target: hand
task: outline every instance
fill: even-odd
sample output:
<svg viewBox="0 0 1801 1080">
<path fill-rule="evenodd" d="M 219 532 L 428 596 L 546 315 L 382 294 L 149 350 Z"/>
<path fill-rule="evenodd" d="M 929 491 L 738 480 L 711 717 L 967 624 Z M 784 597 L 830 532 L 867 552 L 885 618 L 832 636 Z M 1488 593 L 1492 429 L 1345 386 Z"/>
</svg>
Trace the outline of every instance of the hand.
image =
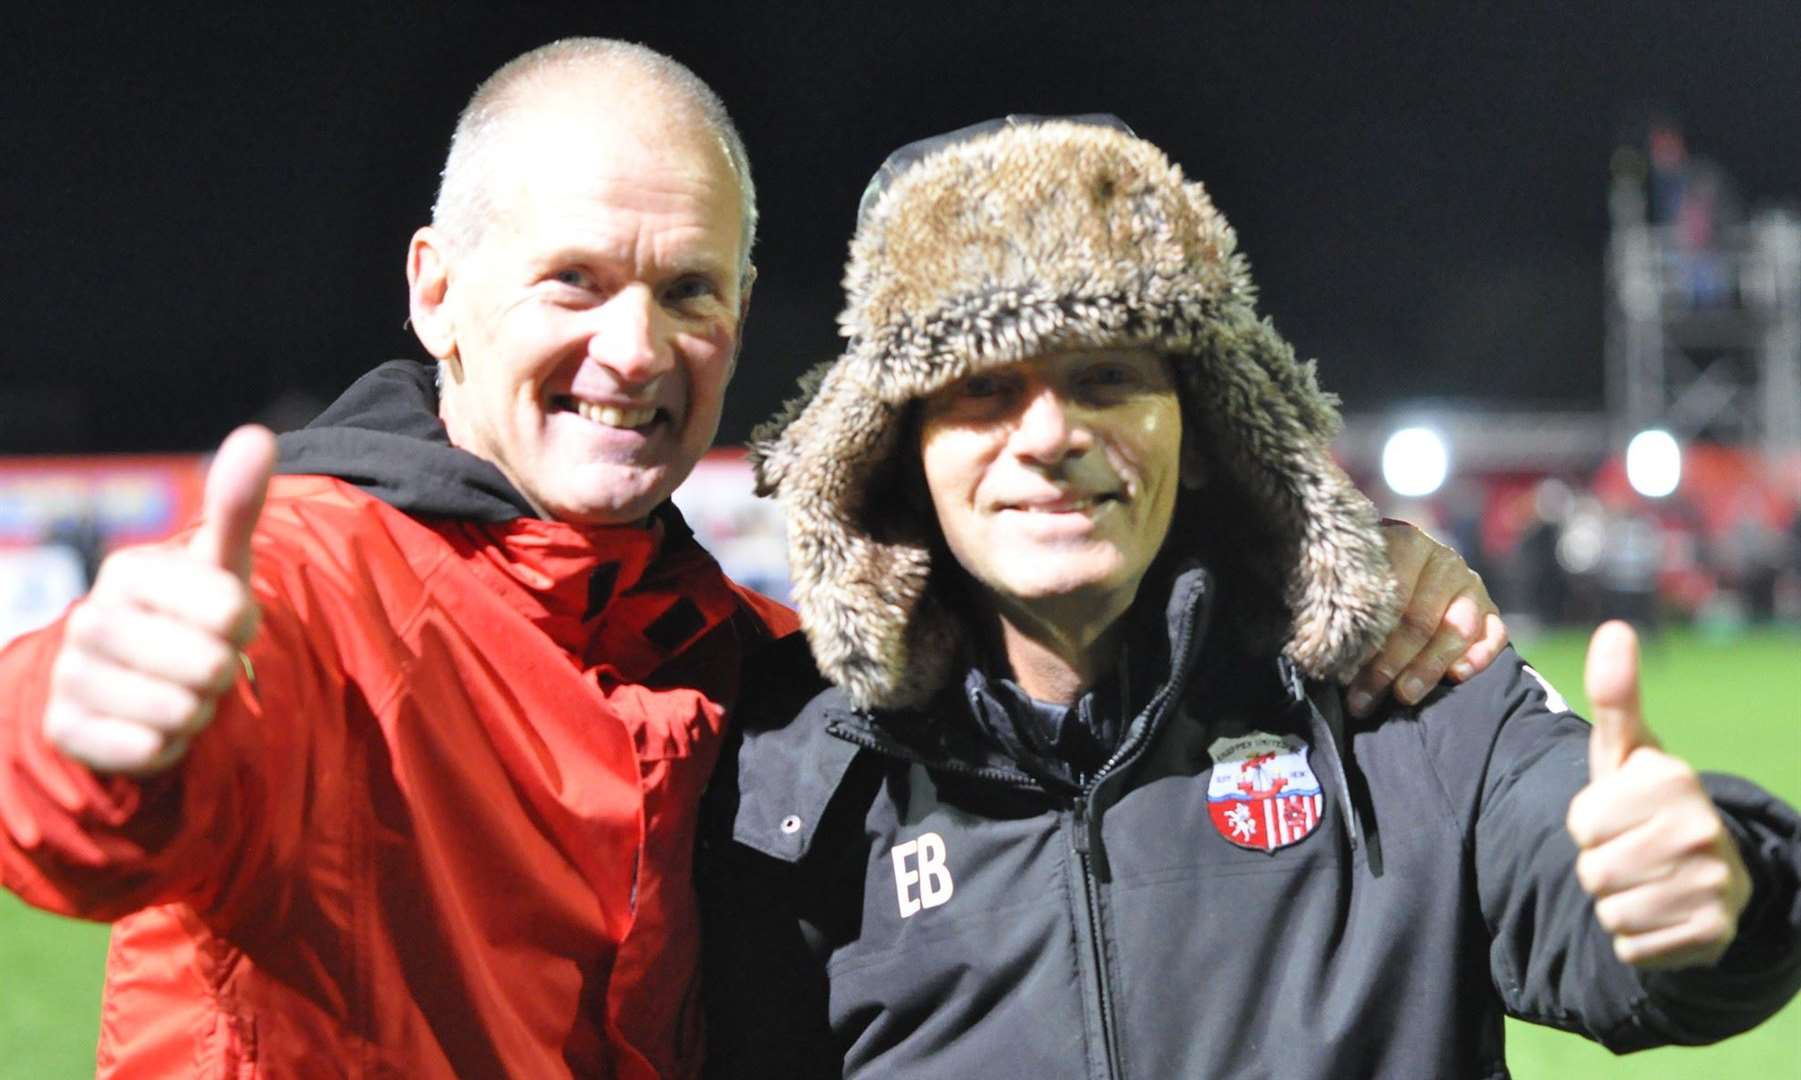
<svg viewBox="0 0 1801 1080">
<path fill-rule="evenodd" d="M 1405 523 L 1384 523 L 1383 532 L 1395 578 L 1406 599 L 1400 621 L 1389 637 L 1348 683 L 1346 701 L 1352 715 L 1366 716 L 1392 685 L 1397 700 L 1410 705 L 1422 699 L 1447 673 L 1459 682 L 1488 667 L 1507 643 L 1507 630 L 1482 581 L 1454 550 L 1433 540 L 1418 529 Z"/>
<path fill-rule="evenodd" d="M 103 562 L 92 590 L 70 613 L 54 664 L 43 723 L 46 739 L 62 753 L 99 773 L 146 776 L 168 769 L 184 755 L 192 737 L 210 722 L 217 699 L 232 686 L 239 668 L 238 652 L 253 636 L 258 616 L 248 586 L 251 568 L 250 539 L 263 504 L 275 457 L 274 437 L 267 429 L 248 425 L 232 433 L 219 448 L 206 478 L 201 523 L 184 545 L 153 545 L 119 550 Z"/>
<path fill-rule="evenodd" d="M 1689 764 L 1662 751 L 1642 718 L 1638 689 L 1637 637 L 1626 623 L 1615 621 L 1599 626 L 1589 645 L 1585 682 L 1595 720 L 1590 739 L 1590 783 L 1571 801 L 1566 824 L 1579 849 L 1575 872 L 1584 889 L 1594 896 L 1596 920 L 1613 936 L 1615 954 L 1624 962 L 1650 971 L 1716 963 L 1735 937 L 1738 918 L 1749 900 L 1750 880 L 1735 842 Z"/>
</svg>

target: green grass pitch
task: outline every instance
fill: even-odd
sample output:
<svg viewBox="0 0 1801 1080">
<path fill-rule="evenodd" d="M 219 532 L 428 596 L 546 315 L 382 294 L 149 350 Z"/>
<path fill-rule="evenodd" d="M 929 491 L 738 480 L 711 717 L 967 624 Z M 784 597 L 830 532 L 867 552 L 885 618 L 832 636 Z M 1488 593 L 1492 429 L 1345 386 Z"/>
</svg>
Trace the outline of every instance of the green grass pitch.
<svg viewBox="0 0 1801 1080">
<path fill-rule="evenodd" d="M 1756 780 L 1791 803 L 1801 805 L 1801 634 L 1775 631 L 1718 639 L 1683 630 L 1645 644 L 1642 687 L 1648 720 L 1668 748 L 1702 768 L 1736 772 Z M 0 1078 L 41 1079 L 92 1075 L 106 937 L 106 928 L 42 915 L 0 892 Z M 1508 1063 L 1521 1078 L 1592 1078 L 1801 1077 L 1801 1001 L 1755 1031 L 1715 1047 L 1663 1049 L 1617 1058 L 1577 1037 L 1510 1021 Z M 1581 710 L 1584 634 L 1556 633 L 1521 643 L 1522 650 L 1540 672 Z"/>
</svg>

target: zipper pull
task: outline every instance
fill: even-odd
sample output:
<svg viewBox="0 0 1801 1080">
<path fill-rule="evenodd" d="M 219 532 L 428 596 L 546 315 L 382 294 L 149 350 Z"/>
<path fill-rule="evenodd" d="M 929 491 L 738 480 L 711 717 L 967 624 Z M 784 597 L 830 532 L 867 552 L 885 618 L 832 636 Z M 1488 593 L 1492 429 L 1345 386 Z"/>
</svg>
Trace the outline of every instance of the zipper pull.
<svg viewBox="0 0 1801 1080">
<path fill-rule="evenodd" d="M 1072 808 L 1074 815 L 1072 844 L 1077 855 L 1084 859 L 1088 872 L 1099 881 L 1110 880 L 1110 868 L 1102 841 L 1099 819 L 1092 815 L 1092 800 L 1085 796 L 1079 796 L 1074 800 Z"/>
</svg>

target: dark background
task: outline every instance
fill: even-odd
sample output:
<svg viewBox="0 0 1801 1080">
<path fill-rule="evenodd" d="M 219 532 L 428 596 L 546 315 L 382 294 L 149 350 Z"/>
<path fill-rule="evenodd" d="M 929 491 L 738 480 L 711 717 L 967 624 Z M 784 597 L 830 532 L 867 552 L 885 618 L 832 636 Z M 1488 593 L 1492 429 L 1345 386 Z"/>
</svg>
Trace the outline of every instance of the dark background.
<svg viewBox="0 0 1801 1080">
<path fill-rule="evenodd" d="M 762 196 L 761 273 L 743 361 L 721 436 L 735 441 L 783 397 L 800 369 L 833 353 L 837 284 L 856 201 L 870 172 L 895 145 L 1002 113 L 1115 111 L 1209 185 L 1249 254 L 1268 311 L 1355 411 L 1424 395 L 1597 411 L 1602 406 L 1603 252 L 1610 153 L 1657 107 L 1681 119 L 1692 149 L 1722 163 L 1748 206 L 1801 197 L 1801 5 L 1783 3 L 1401 6 L 1034 3 L 940 5 L 400 5 L 227 14 L 222 6 L 9 14 L 1 48 L 0 453 L 205 449 L 243 418 L 301 419 L 382 357 L 423 354 L 404 327 L 403 253 L 411 230 L 426 219 L 454 116 L 477 81 L 510 56 L 559 36 L 594 33 L 643 41 L 686 62 L 721 93 L 745 133 Z"/>
</svg>

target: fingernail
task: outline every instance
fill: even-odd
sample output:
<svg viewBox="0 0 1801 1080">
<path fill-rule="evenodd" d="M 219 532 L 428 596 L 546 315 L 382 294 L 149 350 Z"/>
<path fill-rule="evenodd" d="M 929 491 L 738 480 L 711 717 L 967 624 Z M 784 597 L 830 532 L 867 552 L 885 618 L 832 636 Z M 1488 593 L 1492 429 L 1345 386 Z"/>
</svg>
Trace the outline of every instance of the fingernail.
<svg viewBox="0 0 1801 1080">
<path fill-rule="evenodd" d="M 1453 663 L 1449 669 L 1452 675 L 1460 681 L 1468 679 L 1473 673 L 1473 664 L 1466 660 L 1460 660 Z"/>
<path fill-rule="evenodd" d="M 1347 697 L 1347 704 L 1352 715 L 1360 717 L 1366 715 L 1372 703 L 1372 698 L 1368 693 L 1360 690 L 1350 692 Z"/>
<path fill-rule="evenodd" d="M 1424 695 L 1425 687 L 1419 678 L 1409 675 L 1400 682 L 1398 690 L 1400 697 L 1409 704 L 1415 703 Z"/>
</svg>

